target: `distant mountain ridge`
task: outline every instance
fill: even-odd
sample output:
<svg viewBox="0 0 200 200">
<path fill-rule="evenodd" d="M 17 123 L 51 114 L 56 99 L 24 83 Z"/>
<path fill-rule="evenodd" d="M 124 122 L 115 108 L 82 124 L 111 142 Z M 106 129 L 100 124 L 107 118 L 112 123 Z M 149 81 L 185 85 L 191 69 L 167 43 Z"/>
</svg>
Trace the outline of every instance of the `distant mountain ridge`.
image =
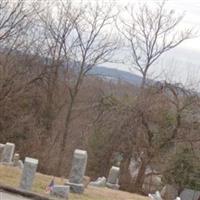
<svg viewBox="0 0 200 200">
<path fill-rule="evenodd" d="M 142 77 L 134 74 L 132 73 L 117 69 L 113 68 L 110 68 L 102 66 L 97 66 L 90 70 L 88 74 L 106 78 L 111 79 L 124 81 L 135 85 L 140 85 L 142 81 Z"/>
</svg>

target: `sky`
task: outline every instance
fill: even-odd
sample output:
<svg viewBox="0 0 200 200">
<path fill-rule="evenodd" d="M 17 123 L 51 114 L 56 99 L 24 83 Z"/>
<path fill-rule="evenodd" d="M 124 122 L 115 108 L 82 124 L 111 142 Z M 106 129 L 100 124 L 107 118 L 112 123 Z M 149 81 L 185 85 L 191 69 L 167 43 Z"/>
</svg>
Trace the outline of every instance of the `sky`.
<svg viewBox="0 0 200 200">
<path fill-rule="evenodd" d="M 165 55 L 161 58 L 159 62 L 159 66 L 153 66 L 149 74 L 149 78 L 158 79 L 162 80 L 167 79 L 167 81 L 176 82 L 180 82 L 189 87 L 200 88 L 200 39 L 200 0 L 168 0 L 166 4 L 166 8 L 176 10 L 174 11 L 181 14 L 185 12 L 185 16 L 182 22 L 182 26 L 186 28 L 193 28 L 195 32 L 199 32 L 196 38 L 191 39 L 184 42 L 178 47 Z M 142 4 L 146 2 L 154 5 L 155 2 L 163 2 L 160 0 L 131 0 L 133 1 L 127 0 L 116 0 L 120 6 L 125 6 L 127 3 L 132 4 Z M 111 65 L 108 67 L 113 67 L 125 70 L 130 72 L 130 66 L 120 65 Z M 137 72 L 133 70 L 133 73 L 137 73 Z"/>
</svg>

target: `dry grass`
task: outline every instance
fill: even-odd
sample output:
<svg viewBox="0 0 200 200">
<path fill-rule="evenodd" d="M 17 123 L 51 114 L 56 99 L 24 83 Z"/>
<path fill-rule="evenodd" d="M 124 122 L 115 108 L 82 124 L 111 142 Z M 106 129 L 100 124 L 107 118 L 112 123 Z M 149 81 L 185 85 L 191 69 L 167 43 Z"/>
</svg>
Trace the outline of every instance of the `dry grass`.
<svg viewBox="0 0 200 200">
<path fill-rule="evenodd" d="M 83 195 L 70 194 L 70 200 L 147 200 L 148 198 L 141 196 L 133 194 L 127 192 L 117 191 L 106 188 L 88 187 L 85 191 Z M 6 166 L 4 166 L 0 165 L 0 182 L 1 184 L 8 185 L 14 187 L 18 187 L 20 179 L 21 174 L 21 170 L 17 168 Z M 51 176 L 44 175 L 39 173 L 38 172 L 34 181 L 33 190 L 33 191 L 39 193 L 43 195 L 47 195 L 45 193 L 45 189 L 47 185 L 48 185 L 52 178 Z M 56 177 L 55 179 L 55 183 L 58 184 L 62 184 L 64 183 L 64 179 L 63 179 Z"/>
</svg>

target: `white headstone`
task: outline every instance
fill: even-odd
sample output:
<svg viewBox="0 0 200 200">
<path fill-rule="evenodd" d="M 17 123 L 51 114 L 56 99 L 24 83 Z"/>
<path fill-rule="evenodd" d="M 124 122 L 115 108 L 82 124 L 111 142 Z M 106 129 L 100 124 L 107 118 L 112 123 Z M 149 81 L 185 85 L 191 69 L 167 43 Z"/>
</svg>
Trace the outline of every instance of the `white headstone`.
<svg viewBox="0 0 200 200">
<path fill-rule="evenodd" d="M 70 188 L 71 192 L 78 193 L 83 193 L 84 189 L 83 179 L 85 174 L 87 163 L 87 151 L 76 149 L 73 155 L 72 166 L 69 178 L 69 182 L 68 182 L 65 184 L 70 186 Z"/>
<path fill-rule="evenodd" d="M 106 185 L 106 178 L 104 177 L 100 177 L 95 181 L 90 182 L 90 184 L 88 185 L 99 187 L 105 187 Z"/>
<path fill-rule="evenodd" d="M 15 149 L 15 144 L 11 143 L 6 143 L 3 150 L 2 155 L 1 162 L 6 163 L 12 163 L 13 156 Z"/>
<path fill-rule="evenodd" d="M 31 158 L 27 157 L 26 156 L 24 163 L 24 165 L 21 178 L 20 184 L 20 188 L 26 190 L 31 190 L 31 189 L 35 175 L 37 168 L 38 164 L 38 160 L 36 159 Z"/>
<path fill-rule="evenodd" d="M 195 200 L 199 200 L 200 196 L 200 191 L 197 191 L 189 189 L 185 189 L 181 192 L 180 196 L 181 198 L 181 200 L 189 200 L 190 199 Z"/>
<path fill-rule="evenodd" d="M 118 181 L 119 177 L 120 169 L 119 167 L 112 166 L 109 172 L 109 173 L 106 185 L 107 185 L 107 187 L 114 189 L 119 189 Z"/>
</svg>

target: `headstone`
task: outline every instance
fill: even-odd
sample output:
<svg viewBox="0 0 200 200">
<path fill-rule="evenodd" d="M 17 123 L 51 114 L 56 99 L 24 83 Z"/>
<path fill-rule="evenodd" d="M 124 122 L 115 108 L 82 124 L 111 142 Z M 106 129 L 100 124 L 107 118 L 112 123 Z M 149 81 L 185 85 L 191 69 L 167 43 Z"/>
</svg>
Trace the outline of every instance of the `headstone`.
<svg viewBox="0 0 200 200">
<path fill-rule="evenodd" d="M 87 152 L 83 150 L 76 149 L 73 155 L 72 166 L 69 178 L 69 182 L 66 182 L 65 184 L 70 186 L 70 191 L 76 193 L 83 193 L 84 189 L 84 187 L 83 180 L 86 169 L 87 163 Z"/>
<path fill-rule="evenodd" d="M 18 153 L 15 153 L 13 159 L 13 166 L 18 166 L 19 159 L 20 157 Z"/>
<path fill-rule="evenodd" d="M 24 168 L 24 164 L 22 160 L 19 160 L 18 162 L 18 166 L 21 170 L 22 169 Z"/>
<path fill-rule="evenodd" d="M 195 200 L 199 200 L 200 198 L 200 191 L 197 191 L 189 189 L 184 189 L 181 193 L 180 195 L 181 199 L 182 200 L 189 200 L 190 199 Z"/>
<path fill-rule="evenodd" d="M 178 192 L 176 188 L 173 186 L 168 184 L 166 185 L 165 185 L 161 191 L 161 197 L 162 195 L 163 199 L 168 200 L 172 200 L 176 199 L 177 195 L 178 197 Z"/>
<path fill-rule="evenodd" d="M 11 164 L 12 162 L 14 152 L 15 148 L 15 144 L 11 143 L 6 143 L 3 150 L 2 155 L 1 162 Z"/>
<path fill-rule="evenodd" d="M 118 181 L 119 177 L 120 169 L 119 167 L 112 166 L 109 173 L 108 179 L 106 185 L 106 186 L 113 189 L 119 189 Z"/>
<path fill-rule="evenodd" d="M 105 187 L 106 185 L 106 178 L 104 177 L 100 177 L 95 181 L 90 182 L 90 184 L 88 185 L 99 187 Z"/>
<path fill-rule="evenodd" d="M 20 160 L 20 155 L 17 153 L 15 153 L 13 159 L 13 166 L 18 167 L 21 169 L 23 169 L 24 165 L 22 160 Z"/>
<path fill-rule="evenodd" d="M 37 168 L 38 164 L 38 160 L 36 159 L 31 158 L 27 157 L 25 158 L 24 167 L 22 173 L 20 184 L 20 188 L 24 190 L 31 190 L 31 189 L 35 175 Z"/>
<path fill-rule="evenodd" d="M 70 187 L 65 185 L 66 186 L 62 185 L 54 185 L 50 193 L 52 196 L 64 198 L 67 200 L 68 199 Z"/>
</svg>

